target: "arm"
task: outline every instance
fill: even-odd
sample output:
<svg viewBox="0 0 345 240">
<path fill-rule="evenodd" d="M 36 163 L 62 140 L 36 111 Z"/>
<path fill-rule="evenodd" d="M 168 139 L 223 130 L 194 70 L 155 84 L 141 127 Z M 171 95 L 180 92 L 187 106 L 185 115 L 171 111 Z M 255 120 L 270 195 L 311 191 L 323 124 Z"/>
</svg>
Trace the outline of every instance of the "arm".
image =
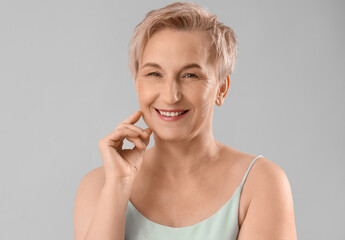
<svg viewBox="0 0 345 240">
<path fill-rule="evenodd" d="M 127 205 L 130 195 L 130 187 L 118 180 L 105 182 L 103 167 L 100 167 L 86 174 L 82 180 L 78 188 L 75 200 L 74 211 L 74 240 L 94 240 L 98 239 L 107 240 L 123 240 L 125 237 L 125 221 Z"/>
<path fill-rule="evenodd" d="M 279 166 L 274 163 L 267 160 L 267 159 L 263 159 L 259 161 L 255 172 L 255 179 L 253 195 L 248 208 L 246 216 L 239 231 L 238 240 L 297 240 L 297 235 L 296 231 L 294 215 L 293 200 L 290 185 L 287 176 Z"/>
</svg>

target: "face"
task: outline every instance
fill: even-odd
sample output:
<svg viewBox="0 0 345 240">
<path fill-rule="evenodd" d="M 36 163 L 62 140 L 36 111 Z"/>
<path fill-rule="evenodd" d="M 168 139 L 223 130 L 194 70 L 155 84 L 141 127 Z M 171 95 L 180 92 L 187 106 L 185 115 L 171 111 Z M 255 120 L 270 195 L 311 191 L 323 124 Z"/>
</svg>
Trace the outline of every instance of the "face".
<svg viewBox="0 0 345 240">
<path fill-rule="evenodd" d="M 149 40 L 144 50 L 139 66 L 138 74 L 135 82 L 140 109 L 143 113 L 143 118 L 148 127 L 152 130 L 156 137 L 169 141 L 178 141 L 195 138 L 195 136 L 209 132 L 212 127 L 213 108 L 215 103 L 216 95 L 219 87 L 216 79 L 214 70 L 210 63 L 208 63 L 209 43 L 208 37 L 205 32 L 187 31 L 181 31 L 169 29 L 164 29 L 155 33 Z M 179 117 L 166 117 L 159 113 L 158 110 L 172 110 L 176 112 L 188 111 Z"/>
</svg>

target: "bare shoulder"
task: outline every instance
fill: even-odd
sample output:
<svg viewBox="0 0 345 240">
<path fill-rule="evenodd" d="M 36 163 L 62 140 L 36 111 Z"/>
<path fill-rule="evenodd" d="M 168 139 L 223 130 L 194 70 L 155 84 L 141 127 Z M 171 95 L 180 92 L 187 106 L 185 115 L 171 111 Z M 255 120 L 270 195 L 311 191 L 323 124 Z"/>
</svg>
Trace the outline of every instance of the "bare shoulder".
<svg viewBox="0 0 345 240">
<path fill-rule="evenodd" d="M 261 158 L 258 158 L 253 166 L 254 171 L 252 171 L 252 178 L 255 178 L 256 181 L 259 181 L 266 184 L 258 186 L 256 186 L 257 193 L 258 192 L 264 189 L 260 189 L 260 187 L 266 188 L 270 188 L 267 184 L 273 185 L 271 184 L 284 184 L 284 185 L 288 184 L 288 180 L 287 176 L 281 167 L 272 161 L 271 161 L 264 157 L 259 157 Z M 274 180 L 276 181 L 271 181 Z"/>
<path fill-rule="evenodd" d="M 238 238 L 239 240 L 256 239 L 273 239 L 277 240 L 282 239 L 297 239 L 295 225 L 293 202 L 293 199 L 290 184 L 287 176 L 281 167 L 275 163 L 263 157 L 257 159 L 251 170 L 251 176 L 248 177 L 248 184 L 251 193 L 250 200 L 244 221 L 241 226 Z"/>
<path fill-rule="evenodd" d="M 102 166 L 92 170 L 85 174 L 86 175 L 82 178 L 77 190 L 76 198 L 76 200 L 82 200 L 79 198 L 83 197 L 93 197 L 96 193 L 100 191 L 103 186 L 105 181 L 104 172 L 104 166 Z"/>
<path fill-rule="evenodd" d="M 77 192 L 75 197 L 74 208 L 73 213 L 74 239 L 81 239 L 81 234 L 84 234 L 84 230 L 87 229 L 88 225 L 90 224 L 91 218 L 95 210 L 97 202 L 105 180 L 104 175 L 104 167 L 102 166 L 92 170 L 86 174 L 82 179 L 78 187 Z"/>
<path fill-rule="evenodd" d="M 252 180 L 251 185 L 253 186 L 252 191 L 251 201 L 255 201 L 257 199 L 264 197 L 269 198 L 266 200 L 271 200 L 275 198 L 283 197 L 287 201 L 292 200 L 292 196 L 290 184 L 288 178 L 286 174 L 281 167 L 272 161 L 271 161 L 266 158 L 262 157 L 258 158 L 253 166 L 252 176 Z M 268 195 L 263 196 L 262 193 L 266 193 Z"/>
<path fill-rule="evenodd" d="M 90 189 L 91 188 L 98 188 L 103 186 L 105 179 L 104 170 L 104 166 L 100 166 L 100 167 L 94 169 L 88 172 L 82 179 L 79 186 L 78 190 L 85 187 Z"/>
</svg>

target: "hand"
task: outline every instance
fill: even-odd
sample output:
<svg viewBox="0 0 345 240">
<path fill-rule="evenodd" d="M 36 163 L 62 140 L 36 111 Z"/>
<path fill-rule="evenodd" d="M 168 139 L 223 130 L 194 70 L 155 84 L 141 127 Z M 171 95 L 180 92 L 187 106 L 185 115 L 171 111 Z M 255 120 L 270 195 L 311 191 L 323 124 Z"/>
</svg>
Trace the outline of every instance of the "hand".
<svg viewBox="0 0 345 240">
<path fill-rule="evenodd" d="M 144 130 L 139 127 L 134 125 L 140 118 L 142 115 L 142 111 L 137 111 L 118 125 L 116 129 L 107 136 L 99 141 L 99 146 L 104 166 L 106 181 L 107 179 L 126 180 L 128 179 L 133 180 L 139 171 L 143 160 L 143 156 L 150 139 L 152 131 L 148 128 Z M 131 149 L 122 149 L 124 138 L 136 145 Z"/>
</svg>

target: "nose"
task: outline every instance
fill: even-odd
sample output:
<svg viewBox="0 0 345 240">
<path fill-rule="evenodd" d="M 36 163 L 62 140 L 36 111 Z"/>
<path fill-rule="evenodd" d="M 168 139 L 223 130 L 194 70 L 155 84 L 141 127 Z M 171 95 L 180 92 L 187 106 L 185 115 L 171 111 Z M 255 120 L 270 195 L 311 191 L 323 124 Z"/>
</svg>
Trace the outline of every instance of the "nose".
<svg viewBox="0 0 345 240">
<path fill-rule="evenodd" d="M 182 96 L 181 93 L 180 84 L 179 84 L 177 79 L 169 78 L 171 79 L 167 79 L 164 86 L 163 85 L 162 93 L 162 97 L 166 103 L 167 104 L 172 105 L 180 100 Z"/>
</svg>

